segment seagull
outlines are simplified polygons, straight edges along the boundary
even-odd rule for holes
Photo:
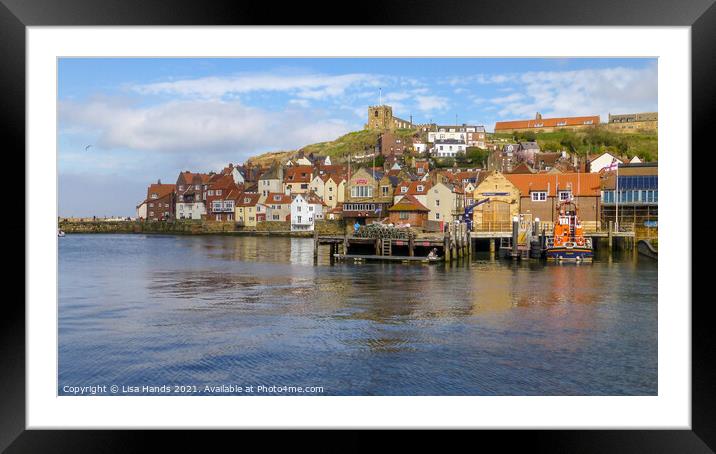
[[[85,151],[88,151],[91,146],[92,148],[92,145],[88,145],[85,147]]]

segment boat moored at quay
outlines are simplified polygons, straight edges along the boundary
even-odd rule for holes
[[[584,229],[579,219],[577,212],[577,206],[571,200],[560,203],[557,207],[558,215],[557,220],[554,225],[553,235],[546,238],[546,245],[545,255],[548,261],[563,261],[592,262],[594,254],[592,239],[584,234]]]

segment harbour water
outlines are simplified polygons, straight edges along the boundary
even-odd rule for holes
[[[72,234],[59,239],[59,346],[58,395],[69,395],[84,386],[105,386],[98,394],[115,395],[135,394],[164,395],[228,394],[333,395],[657,395],[657,263],[645,259],[596,257],[593,264],[510,263],[479,256],[461,264],[339,263],[330,267],[328,255],[320,255],[318,267],[313,265],[312,238]],[[167,386],[163,391],[143,387]]]

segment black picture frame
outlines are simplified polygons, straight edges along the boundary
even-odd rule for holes
[[[692,144],[709,143],[710,119],[716,94],[716,85],[711,82],[716,71],[716,7],[713,0],[684,2],[677,0],[609,0],[598,2],[559,0],[497,0],[476,2],[460,1],[400,1],[362,5],[347,14],[346,5],[326,2],[282,4],[267,2],[193,2],[181,0],[62,0],[0,0],[0,66],[3,106],[0,110],[6,156],[14,156],[18,163],[12,164],[14,176],[24,167],[25,135],[25,32],[27,26],[208,25],[432,25],[451,26],[474,25],[557,25],[580,26],[620,25],[639,26],[691,26],[692,102]],[[485,431],[479,435],[481,445],[489,446],[489,439],[519,441],[532,450],[556,452],[713,452],[716,448],[716,374],[713,367],[716,346],[706,299],[692,306],[692,430],[629,430],[519,431],[513,435],[495,431]],[[55,431],[25,430],[25,310],[20,298],[5,298],[0,331],[0,448],[9,452],[67,452],[144,451],[147,433],[138,436],[136,431]],[[8,232],[14,236],[26,231],[24,217],[17,216]],[[25,269],[16,258],[25,252],[19,250],[10,262],[18,283]],[[174,442],[184,443],[192,436],[171,432]],[[682,290],[685,295],[691,295],[691,288]],[[25,232],[25,242],[32,241]]]

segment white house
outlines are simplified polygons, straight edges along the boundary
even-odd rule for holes
[[[140,204],[136,206],[136,216],[138,219],[143,220],[147,218],[147,201],[145,200],[140,203]]]
[[[176,206],[176,215],[177,219],[201,219],[202,215],[206,213],[205,205],[203,201],[181,202],[177,199]]]
[[[455,157],[459,153],[465,153],[467,145],[464,140],[454,139],[438,139],[434,142],[434,146],[431,150],[432,155],[438,157]]]
[[[439,140],[455,140],[463,142],[468,146],[474,147],[485,148],[486,144],[485,143],[486,132],[484,126],[472,125],[462,124],[464,125],[446,126],[437,126],[434,131],[430,131],[428,134],[428,142],[434,143]]]
[[[323,210],[323,202],[316,196],[308,194],[296,194],[291,203],[291,217],[291,231],[314,231],[315,220],[323,219],[324,215]]]
[[[615,158],[617,163],[622,164],[623,162],[607,152],[605,152],[596,158],[595,158],[590,161],[590,173],[597,173],[604,169],[609,168]]]
[[[416,153],[423,153],[427,151],[427,144],[423,142],[419,141],[414,141],[412,146]]]

